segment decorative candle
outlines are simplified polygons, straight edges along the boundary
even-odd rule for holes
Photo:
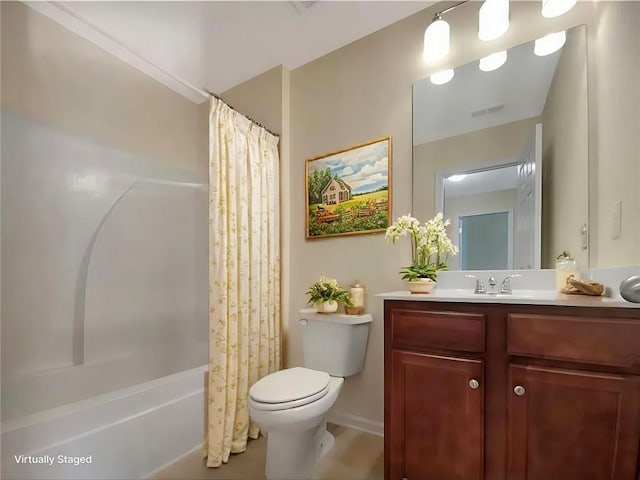
[[[350,291],[351,300],[354,307],[359,308],[364,308],[364,286],[357,281],[351,286]]]
[[[568,283],[568,279],[571,278],[576,280],[580,280],[580,272],[576,260],[569,256],[568,252],[563,252],[556,260],[555,270],[556,272],[556,287],[558,291],[562,291],[562,289],[566,288]]]

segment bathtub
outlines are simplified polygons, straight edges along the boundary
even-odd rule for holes
[[[157,470],[201,446],[205,435],[205,390],[207,369],[206,365],[167,376],[18,418],[2,421],[2,479],[134,479],[147,477]],[[47,463],[31,463],[37,461]]]

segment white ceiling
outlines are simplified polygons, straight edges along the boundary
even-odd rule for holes
[[[542,113],[561,50],[545,57],[538,57],[533,52],[534,41],[509,49],[506,64],[492,72],[484,72],[479,69],[477,60],[456,68],[454,78],[446,85],[435,85],[426,77],[413,85],[413,144],[417,145],[511,122],[537,116]],[[501,105],[505,107],[500,111],[474,117],[470,113]]]
[[[448,198],[491,192],[516,188],[518,183],[518,165],[503,167],[480,171],[467,174],[461,181],[453,182],[447,179],[444,180],[444,188],[445,200]]]
[[[200,89],[205,88],[220,93],[276,66],[283,65],[290,69],[298,67],[427,7],[435,2],[415,1],[318,1],[301,13],[292,2],[286,1],[120,2],[72,2],[28,2],[29,5],[93,41],[91,30],[104,42],[105,38],[115,45],[114,51],[129,50],[122,58],[131,63],[131,56],[146,60],[162,71]]]

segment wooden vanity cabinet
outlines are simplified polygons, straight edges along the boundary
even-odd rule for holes
[[[431,355],[407,351],[397,350],[392,353],[393,382],[390,409],[396,422],[392,422],[395,434],[391,438],[391,452],[403,452],[403,455],[392,455],[390,462],[390,478],[440,479],[449,478],[454,479],[481,478],[483,463],[482,445],[483,441],[483,366],[481,360]]]
[[[511,365],[509,369],[509,384],[514,386],[515,394],[508,396],[508,480],[545,480],[554,478],[571,479],[636,479],[636,471],[639,431],[640,382],[638,377],[535,367]]]
[[[385,480],[639,480],[638,455],[640,440],[640,309],[538,306],[385,300]]]

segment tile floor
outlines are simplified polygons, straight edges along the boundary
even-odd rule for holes
[[[317,468],[314,480],[383,480],[383,437],[371,434],[355,429],[329,424],[328,428],[337,440],[334,447],[322,460]],[[155,473],[150,479],[155,480],[264,480],[264,471],[266,440],[262,435],[259,439],[250,441],[245,452],[231,457],[230,462],[216,469],[207,468],[199,450]]]

